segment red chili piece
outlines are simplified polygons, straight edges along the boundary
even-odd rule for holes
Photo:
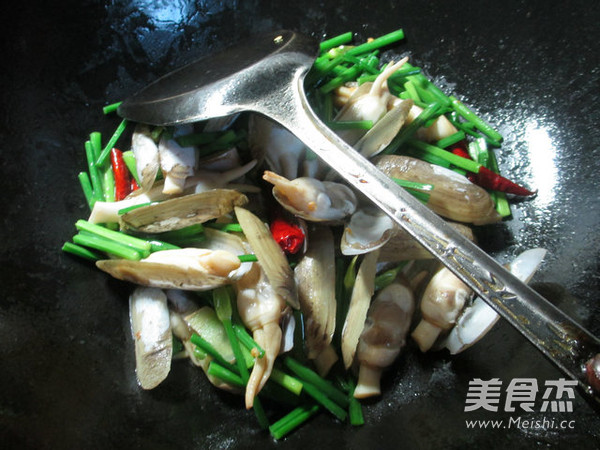
[[[281,218],[275,218],[270,225],[270,231],[276,242],[277,242],[286,254],[295,254],[300,250],[304,242],[305,236],[303,231],[299,226],[292,224]]]
[[[478,173],[469,172],[466,177],[475,184],[486,189],[508,193],[520,196],[529,196],[535,193],[515,183],[483,166],[480,166]],[[456,146],[450,150],[455,155],[470,159],[470,156],[464,148],[460,146]]]
[[[115,183],[115,200],[118,201],[123,200],[132,191],[132,187],[130,174],[123,159],[121,151],[115,148],[111,149],[111,163],[114,175]]]

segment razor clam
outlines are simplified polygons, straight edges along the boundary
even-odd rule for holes
[[[130,296],[129,300],[131,332],[135,343],[136,374],[139,385],[144,389],[152,389],[157,386],[168,376],[171,367],[172,351],[172,336],[170,324],[169,311],[167,305],[167,297],[161,289],[145,287],[137,287]]]
[[[235,214],[247,240],[254,252],[262,269],[274,291],[280,296],[291,306],[296,309],[300,307],[298,299],[298,294],[293,272],[283,251],[272,236],[268,227],[255,215],[246,209],[236,206],[235,209]]]
[[[159,159],[159,153],[158,146],[152,138],[152,133],[150,127],[145,124],[137,124],[132,135],[131,149],[135,157],[137,171],[140,181],[140,186],[143,191],[148,191],[152,186],[156,179],[160,164]]]
[[[201,246],[213,250],[225,250],[237,255],[242,255],[252,253],[252,249],[249,244],[238,235],[234,233],[231,233],[209,228],[208,227],[204,229],[204,234],[206,239]],[[243,262],[238,269],[237,269],[230,274],[231,278],[239,279],[252,268],[252,262]]]
[[[139,285],[170,289],[180,289],[200,291],[213,289],[220,286],[231,284],[233,280],[230,274],[241,266],[238,256],[226,251],[191,248],[157,251],[144,259],[137,261],[118,259],[101,260],[96,262],[97,267],[118,279],[132,282]]]
[[[414,299],[411,290],[401,283],[394,282],[380,291],[373,301],[369,309],[364,329],[360,337],[357,352],[357,360],[360,366],[358,381],[354,394],[354,398],[364,398],[381,394],[380,381],[383,370],[392,364],[406,343],[406,337],[409,330],[414,309]]]
[[[442,331],[450,329],[455,323],[458,316],[474,292],[446,267],[442,267],[433,277],[428,284],[422,297],[420,306],[422,315],[422,319],[413,331],[411,335],[418,345],[421,351],[425,352],[431,348]]]
[[[336,116],[334,120],[339,122],[346,121],[352,121],[369,120],[376,124],[388,111],[388,105],[393,96],[387,88],[387,79],[406,62],[409,58],[404,58],[396,63],[392,62],[384,69],[372,83],[368,82],[361,85],[353,94]],[[365,130],[356,129],[338,131],[337,134],[350,145],[354,146],[359,139],[365,134]]]
[[[263,348],[266,354],[261,358],[255,358],[255,362],[246,387],[245,400],[246,408],[249,409],[253,406],[254,398],[264,386],[271,374],[275,360],[280,351],[282,339],[282,332],[280,325],[282,314],[287,308],[284,300],[271,283],[260,264],[253,263],[252,269],[234,284],[237,292],[237,309],[244,324],[250,329],[257,344]]]
[[[374,161],[377,167],[387,175],[394,178],[428,184],[432,184],[434,188],[429,192],[430,196],[426,205],[438,214],[452,220],[480,225],[498,222],[501,218],[495,208],[494,203],[489,194],[482,188],[472,183],[465,177],[449,169],[428,163],[418,159],[405,156],[391,155],[377,156]]]
[[[302,177],[293,180],[289,180],[273,172],[264,171],[263,179],[274,185],[273,190],[273,196],[285,209],[297,216],[311,222],[328,222],[341,220],[355,211],[357,204],[357,199],[353,191],[347,186],[343,184],[329,181],[320,181],[314,178]]]
[[[222,189],[215,189],[171,199],[158,203],[136,208],[120,216],[120,221],[122,228],[130,228],[149,233],[156,233],[180,229],[194,224],[201,223],[220,217],[231,212],[235,206],[240,206],[248,203],[248,197],[234,190]]]
[[[352,365],[360,336],[364,327],[368,309],[374,292],[374,287],[377,262],[379,251],[376,250],[366,254],[359,268],[352,292],[348,311],[342,331],[341,344],[342,355],[345,368],[347,369]]]
[[[470,306],[465,308],[457,319],[456,324],[450,331],[443,342],[443,346],[447,348],[451,354],[457,354],[470,347],[482,338],[494,325],[499,320],[499,315],[479,297],[476,297]],[[508,268],[516,277],[525,282],[528,282],[540,266],[546,253],[545,249],[537,248],[528,250],[522,253],[510,263],[508,264]]]
[[[180,135],[192,133],[193,129],[192,124],[186,124],[176,129],[176,133],[173,137],[169,137],[165,132],[161,137],[158,146],[160,165],[164,178],[163,193],[168,194],[179,194],[183,192],[186,178],[194,175],[196,156],[195,148],[191,146],[187,147],[180,146],[174,138]]]
[[[311,226],[308,232],[308,240],[309,244],[306,252],[294,270],[300,303],[300,308],[304,316],[304,335],[309,359],[315,359],[330,344],[335,330],[336,309],[335,286],[335,253],[333,232],[327,227],[319,227]]]
[[[164,180],[154,183],[152,188],[144,192],[140,190],[135,191],[123,200],[115,202],[106,202],[96,201],[88,220],[92,223],[117,223],[119,220],[119,211],[129,207],[146,203],[163,201],[174,197],[163,193]],[[214,189],[218,189],[227,186],[229,182],[238,179],[249,171],[256,165],[256,161],[253,160],[242,166],[236,167],[223,172],[216,172],[204,170],[197,171],[195,176],[187,178],[185,184],[183,194],[199,193]],[[256,192],[260,189],[254,186],[242,185],[234,185],[230,184],[229,187],[234,188],[239,191],[250,192]]]

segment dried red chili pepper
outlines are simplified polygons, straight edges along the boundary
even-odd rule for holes
[[[123,200],[132,190],[131,179],[130,174],[123,159],[122,152],[114,147],[110,152],[112,169],[114,174],[115,184],[115,200],[118,201]]]
[[[520,196],[530,196],[535,193],[515,183],[483,166],[480,166],[478,173],[468,172],[467,177],[470,181],[477,185],[486,189],[498,191]],[[451,149],[452,154],[466,158],[471,159],[467,151],[461,146],[456,146]]]
[[[287,221],[281,217],[277,217],[270,223],[270,230],[273,237],[286,254],[295,254],[302,248],[305,238],[303,230],[298,226]]]
[[[535,193],[499,175],[485,167],[481,166],[477,174],[473,174],[468,178],[476,184],[484,188],[516,195],[519,196],[531,196]]]

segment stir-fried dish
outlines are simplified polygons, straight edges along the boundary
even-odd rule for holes
[[[498,315],[393,221],[342,181],[289,131],[261,116],[249,113],[174,127],[156,127],[122,121],[107,142],[95,131],[85,144],[88,168],[78,176],[90,210],[89,218],[76,221],[77,234],[62,249],[95,262],[97,267],[111,276],[132,283],[129,304],[138,383],[142,389],[153,389],[167,377],[175,360],[183,359],[200,368],[214,386],[242,396],[246,409],[253,409],[260,425],[279,439],[321,410],[355,426],[363,423],[360,399],[381,395],[380,380],[412,339],[421,352],[445,350],[457,354],[480,340],[498,320]],[[502,136],[458,99],[447,95],[407,58],[388,57],[387,48],[404,37],[401,30],[352,46],[352,32],[321,42],[320,53],[306,79],[306,89],[320,118],[351,146],[472,241],[476,239],[473,228],[510,218],[509,198],[534,194],[530,190],[500,175],[494,150],[501,146]],[[517,257],[508,267],[521,280],[528,280],[539,266],[546,251],[532,248]],[[113,114],[119,104],[106,106],[104,114]]]

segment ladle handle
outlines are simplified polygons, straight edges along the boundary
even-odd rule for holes
[[[600,353],[600,341],[586,330],[505,269],[477,246],[449,226],[440,218],[394,182],[331,131],[316,115],[311,108],[303,88],[303,73],[299,72],[294,80],[292,92],[281,92],[277,98],[271,99],[270,107],[263,112],[284,125],[351,185],[370,199],[470,287],[572,379],[577,380],[586,392],[600,401],[599,391],[590,382],[586,363]]]

